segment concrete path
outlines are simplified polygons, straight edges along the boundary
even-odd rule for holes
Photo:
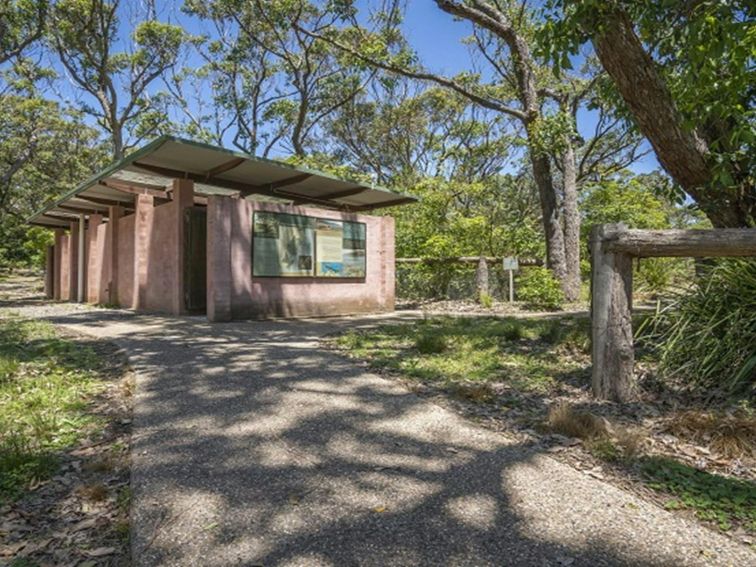
[[[756,554],[748,548],[665,511],[630,494],[475,425],[409,392],[396,382],[382,378],[317,347],[317,339],[354,321],[243,322],[211,325],[201,318],[174,319],[71,308],[54,321],[114,341],[127,350],[137,376],[134,428],[132,542],[136,566],[313,565],[428,566],[451,565],[588,565],[756,565]]]

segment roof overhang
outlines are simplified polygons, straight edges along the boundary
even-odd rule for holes
[[[64,228],[82,215],[107,214],[109,206],[119,206],[133,210],[137,194],[151,194],[157,199],[170,200],[173,179],[190,179],[194,182],[195,200],[201,204],[211,195],[225,195],[257,200],[304,205],[355,212],[367,211],[415,202],[417,198],[372,185],[338,178],[328,174],[229,150],[219,147],[169,136],[162,136],[100,172],[30,217],[29,223],[54,228]]]

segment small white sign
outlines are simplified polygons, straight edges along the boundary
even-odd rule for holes
[[[503,260],[503,270],[518,270],[519,268],[518,258],[514,257],[504,257]]]

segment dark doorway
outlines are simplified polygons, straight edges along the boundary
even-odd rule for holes
[[[184,217],[184,298],[186,310],[190,312],[206,312],[206,256],[207,218],[206,207],[192,207],[185,209]]]

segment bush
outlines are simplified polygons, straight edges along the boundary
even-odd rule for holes
[[[527,307],[538,309],[557,310],[564,304],[564,297],[563,292],[559,283],[548,269],[544,267],[534,267],[525,269],[519,276],[515,291],[519,300],[525,302]]]
[[[481,293],[479,297],[479,302],[482,307],[489,309],[493,307],[494,302],[493,298],[490,294],[486,293]]]
[[[415,348],[422,354],[438,354],[444,352],[447,347],[446,339],[443,335],[423,332],[415,338]]]
[[[711,266],[696,282],[692,289],[679,293],[669,305],[645,322],[639,331],[641,339],[658,353],[662,376],[683,379],[694,389],[711,394],[735,395],[752,393],[756,382],[756,259],[728,259]]]

